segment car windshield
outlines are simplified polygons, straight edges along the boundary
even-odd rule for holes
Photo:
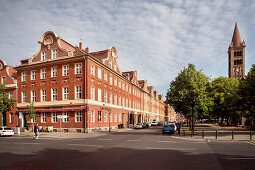
[[[142,125],[142,123],[138,123],[137,125]]]
[[[164,125],[164,127],[171,127],[175,126],[171,124],[168,124]]]
[[[13,130],[9,127],[5,127],[4,130]]]

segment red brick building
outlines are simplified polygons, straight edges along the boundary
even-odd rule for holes
[[[147,80],[137,80],[137,71],[121,72],[117,62],[118,56],[116,48],[112,47],[103,51],[89,52],[88,48],[83,49],[81,42],[78,47],[70,44],[50,31],[44,33],[39,42],[39,50],[32,58],[21,61],[21,65],[15,68],[17,71],[17,84],[18,88],[17,105],[17,112],[22,112],[25,116],[28,109],[29,99],[34,102],[35,111],[38,115],[37,119],[32,121],[36,121],[41,127],[52,126],[57,131],[60,126],[60,120],[57,115],[66,115],[62,120],[62,126],[66,131],[79,132],[89,131],[97,129],[107,130],[111,127],[116,129],[119,124],[126,126],[140,122],[151,121],[155,119],[160,121],[164,120],[164,108],[163,95],[159,95],[152,86],[147,86]],[[28,123],[24,120],[24,127]]]
[[[16,71],[15,71],[13,66],[10,66],[6,64],[3,60],[0,60],[0,82],[1,84],[5,84],[6,88],[6,93],[10,94],[9,95],[9,98],[16,98],[17,96],[17,82],[16,78],[17,76]],[[16,104],[15,107],[10,110],[12,111],[6,112],[2,112],[0,115],[0,126],[5,126],[7,125],[11,127],[15,127],[17,126],[19,122],[18,120],[18,116],[16,112]]]

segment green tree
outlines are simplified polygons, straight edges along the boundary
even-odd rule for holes
[[[253,64],[250,70],[243,81],[241,82],[239,90],[239,93],[242,105],[242,111],[247,114],[245,115],[248,117],[250,117],[251,123],[251,129],[253,126],[253,118],[255,110],[255,64]]]
[[[6,112],[11,110],[11,109],[14,105],[16,101],[16,99],[14,98],[10,98],[9,100],[9,95],[10,94],[6,93],[6,89],[5,84],[0,84],[0,112]]]
[[[178,75],[170,84],[170,86],[167,92],[166,99],[167,103],[173,106],[177,112],[178,112],[182,111],[186,117],[191,119],[191,129],[194,130],[194,125],[193,127],[195,117],[205,117],[208,112],[208,105],[210,101],[207,97],[207,90],[206,90],[209,83],[209,77],[204,74],[200,69],[200,71],[196,70],[194,65],[189,63],[188,68],[184,68]]]
[[[35,119],[36,121],[36,118],[37,114],[35,113],[34,104],[29,98],[29,106],[28,113],[26,115],[26,119],[31,122],[31,119]],[[31,123],[30,125],[32,125]]]

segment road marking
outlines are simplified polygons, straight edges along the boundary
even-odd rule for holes
[[[156,142],[165,143],[176,143],[176,141],[158,141]]]
[[[252,142],[245,141],[244,142],[248,144],[255,145],[255,142],[251,141]]]
[[[67,144],[69,145],[76,146],[80,146],[93,147],[103,147],[105,146],[99,145],[91,145],[77,144]]]
[[[254,157],[252,158],[227,158],[225,159],[236,160],[254,160],[255,158]]]
[[[113,139],[97,139],[100,140],[105,141],[109,141]]]
[[[206,142],[201,142],[203,141],[199,142],[193,142],[195,143],[202,144],[206,144]]]
[[[28,145],[35,144],[41,144],[39,143],[25,143],[15,142],[15,144],[30,144]]]
[[[145,148],[148,150],[174,150],[187,151],[193,151],[197,149],[192,149],[178,148]]]
[[[142,141],[140,140],[124,140],[127,141],[135,142],[138,141]]]

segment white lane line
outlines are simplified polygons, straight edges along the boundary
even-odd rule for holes
[[[142,140],[124,140],[127,141],[133,142],[140,141]]]
[[[15,144],[27,144],[31,145],[36,144],[41,144],[39,143],[25,143],[15,142]]]
[[[206,142],[195,142],[193,143],[202,144],[206,144]]]
[[[248,144],[255,145],[255,143],[246,141],[243,141]]]
[[[165,143],[176,143],[176,141],[158,141],[156,142]]]
[[[97,139],[100,140],[105,141],[109,141],[113,139]]]
[[[193,151],[197,149],[192,149],[178,148],[145,148],[148,150],[174,150],[187,151]]]
[[[105,146],[99,145],[91,145],[77,144],[69,144],[67,145],[78,146],[92,147],[103,147]]]
[[[238,158],[227,158],[225,159],[234,160],[255,160],[254,156],[253,158],[240,158],[236,157]]]

